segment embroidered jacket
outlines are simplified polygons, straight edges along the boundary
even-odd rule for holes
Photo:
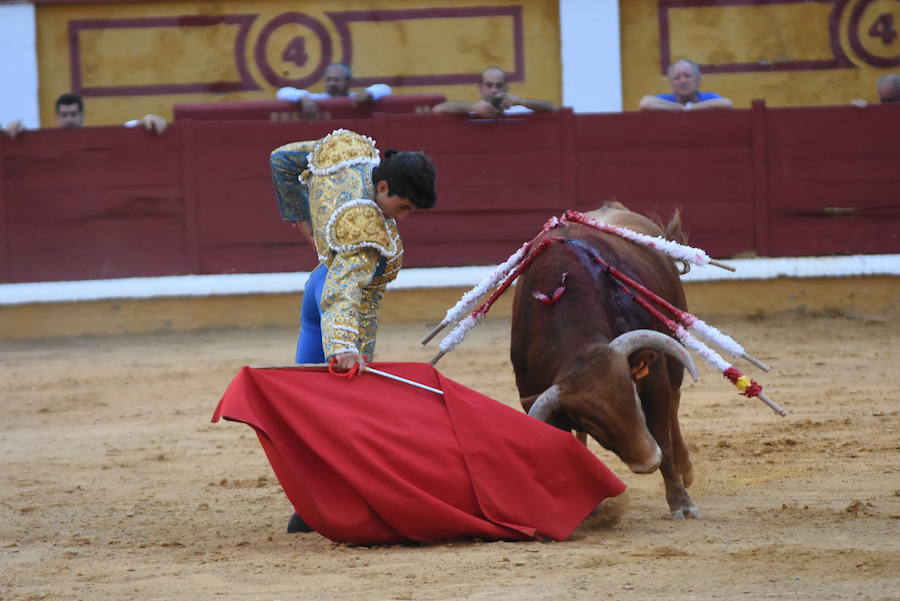
[[[355,351],[373,358],[378,309],[387,284],[395,278],[401,266],[403,250],[395,220],[385,217],[374,200],[375,192],[371,171],[378,163],[378,153],[373,140],[347,130],[337,130],[318,141],[293,143],[273,151],[273,176],[282,214],[287,219],[300,220],[307,215],[311,217],[316,249],[320,259],[328,268],[321,299],[323,348],[326,358],[345,351]],[[278,153],[286,166],[283,176],[293,165],[293,170],[305,166],[299,181],[290,182],[279,175],[275,160]],[[301,181],[308,189],[308,199],[304,196]]]

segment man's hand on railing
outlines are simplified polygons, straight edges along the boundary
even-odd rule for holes
[[[5,126],[3,130],[9,137],[15,139],[19,135],[26,130],[23,122],[20,120],[14,120]]]

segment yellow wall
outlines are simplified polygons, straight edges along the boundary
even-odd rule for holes
[[[742,4],[710,1],[704,6],[672,7],[667,11],[671,59],[689,58],[701,64],[750,63],[764,61],[777,65],[791,62],[827,60],[833,58],[829,26],[832,12],[842,5],[839,1],[794,2]],[[849,0],[837,16],[839,45],[849,62],[851,68],[777,70],[704,74],[701,89],[716,92],[732,99],[738,107],[748,107],[752,99],[764,98],[769,106],[842,105],[857,97],[876,102],[875,83],[880,74],[900,71],[900,37],[870,35],[873,25],[892,20],[894,27],[900,29],[900,3],[896,0]],[[622,37],[623,105],[626,110],[635,110],[642,95],[672,91],[660,69],[660,6],[667,3],[654,0],[620,0]],[[864,52],[858,52],[851,43],[851,33],[861,43]],[[892,60],[895,65],[882,67],[873,65],[878,59]],[[857,7],[864,9],[855,25],[850,17]]]
[[[706,64],[832,60],[830,23],[836,9],[836,42],[850,68],[776,70],[705,74],[702,89],[719,92],[746,108],[754,98],[764,98],[770,106],[847,104],[854,97],[875,101],[875,82],[880,74],[900,71],[900,36],[880,38],[870,34],[880,17],[893,19],[893,27],[900,29],[900,2],[893,0],[804,1],[748,4],[725,0],[711,0],[703,6],[671,6],[667,12],[671,58],[688,57]],[[41,119],[45,125],[55,124],[52,101],[71,87],[68,27],[71,21],[98,19],[139,19],[204,15],[250,15],[242,59],[247,67],[247,79],[260,88],[254,91],[203,92],[87,97],[87,125],[115,124],[153,112],[171,118],[173,103],[273,99],[276,86],[267,82],[253,53],[268,24],[285,13],[301,12],[318,21],[333,44],[333,60],[340,60],[344,49],[333,19],[327,13],[368,10],[406,10],[522,6],[526,81],[512,84],[513,93],[561,102],[559,16],[557,0],[444,0],[438,4],[425,0],[321,0],[300,3],[286,0],[224,0],[208,2],[175,1],[41,4],[37,5]],[[84,29],[78,34],[83,82],[94,87],[240,80],[234,53],[239,26],[225,24],[206,27],[133,27],[125,29]],[[388,73],[411,75],[475,72],[490,64],[513,69],[512,33],[509,18],[475,17],[351,24],[354,73],[358,78]],[[669,6],[661,0],[620,0],[623,97],[625,110],[634,110],[643,95],[671,90],[660,70],[660,6]],[[275,27],[266,46],[266,62],[285,77],[301,78],[309,75],[323,53],[317,36],[300,22]],[[453,99],[474,100],[477,96],[473,84],[397,86],[396,93],[442,93]],[[281,59],[281,51],[297,36],[305,37],[309,63],[299,66]],[[863,7],[857,24],[851,21],[852,12]],[[577,41],[590,54],[591,39]],[[324,89],[320,80],[306,87],[315,91]],[[893,62],[894,66],[872,65],[879,59]],[[853,47],[851,36],[860,42],[862,50]]]
[[[37,11],[41,117],[44,125],[55,125],[53,102],[58,95],[71,90],[69,23],[90,20],[140,19],[205,15],[250,15],[242,57],[247,67],[247,79],[260,87],[254,91],[203,92],[86,97],[86,125],[116,124],[154,112],[171,119],[173,103],[273,99],[277,86],[268,83],[253,51],[269,24],[284,13],[301,12],[320,23],[333,46],[332,61],[340,60],[344,49],[330,13],[339,11],[432,9],[435,4],[426,0],[335,0],[301,3],[285,0],[223,0],[215,2],[191,2],[187,1],[62,4],[40,4]],[[185,21],[179,26],[110,28],[86,27],[77,32],[82,84],[93,87],[180,84],[241,80],[234,51],[240,28],[237,24],[191,26]],[[482,16],[352,23],[349,27],[354,49],[353,64],[355,78],[386,74],[427,75],[438,73],[476,73],[489,64],[514,70],[513,31],[510,17]],[[525,81],[511,84],[511,90],[518,95],[561,102],[559,19],[557,2],[542,0],[499,0],[486,3],[469,0],[442,0],[440,8],[521,6]],[[310,76],[322,55],[321,37],[303,19],[275,27],[266,39],[265,61],[282,76],[298,79]],[[477,100],[475,84],[395,86],[395,93],[443,93],[452,99]],[[283,49],[300,36],[308,61],[299,65],[282,59]],[[305,87],[314,91],[324,91],[321,80]]]

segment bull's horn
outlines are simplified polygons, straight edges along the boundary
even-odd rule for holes
[[[549,419],[550,415],[560,407],[559,388],[555,384],[539,395],[530,408],[528,415],[545,422]]]
[[[617,337],[608,344],[611,348],[627,357],[633,352],[641,348],[650,348],[668,354],[681,362],[688,371],[695,383],[698,379],[696,368],[691,356],[685,347],[673,338],[655,330],[642,329],[626,332]]]

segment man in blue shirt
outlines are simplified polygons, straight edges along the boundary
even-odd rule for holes
[[[694,61],[683,59],[671,64],[668,70],[668,77],[672,87],[673,93],[644,96],[639,105],[640,110],[668,110],[673,111],[724,108],[734,108],[732,101],[715,93],[699,91],[701,76],[700,68]]]

